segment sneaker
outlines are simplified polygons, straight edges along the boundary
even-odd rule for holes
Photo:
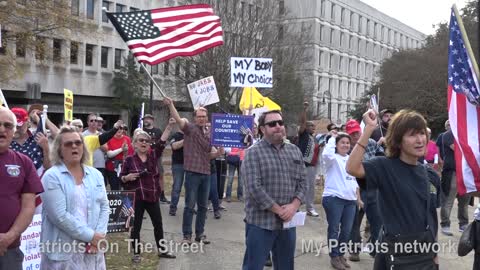
[[[190,246],[192,243],[191,236],[184,236],[182,241],[181,242],[182,246],[185,245],[186,245]]]
[[[346,270],[345,266],[343,264],[340,259],[340,257],[331,257],[330,262],[331,266],[335,269],[340,270]]]
[[[265,266],[270,267],[273,265],[271,256],[270,253],[265,263]]]
[[[207,239],[205,234],[202,234],[202,235],[195,237],[195,241],[198,242],[202,242],[202,243],[207,245],[211,243],[208,239]]]
[[[176,210],[170,209],[169,214],[171,216],[176,216]]]
[[[135,263],[139,263],[141,262],[141,258],[139,254],[137,254],[132,257],[132,262]]]
[[[441,230],[442,233],[447,236],[453,236],[453,234],[450,230],[450,227],[442,227]]]
[[[346,267],[344,268],[348,268],[352,267],[347,263],[347,261],[343,256],[339,256],[340,262]],[[357,255],[358,257],[358,254]]]
[[[220,203],[219,209],[225,211],[227,211],[227,208],[225,207],[221,204]]]
[[[351,255],[350,253],[349,260],[355,262],[361,261],[360,260],[359,254],[353,253]]]
[[[307,215],[314,217],[318,217],[319,215],[313,208],[312,210],[308,210],[307,213]]]
[[[465,225],[460,225],[459,228],[459,232],[463,233],[466,229],[467,228],[467,224],[463,224]]]
[[[220,219],[221,218],[221,214],[219,210],[215,211],[214,212],[214,218],[216,219]]]
[[[170,204],[170,202],[167,198],[163,196],[163,197],[160,198],[160,203],[165,204]]]
[[[158,257],[163,258],[171,259],[175,259],[177,257],[170,252],[164,252],[162,253],[158,253]]]

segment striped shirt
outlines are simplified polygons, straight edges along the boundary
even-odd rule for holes
[[[246,204],[245,208],[246,216],[245,221],[250,224],[269,230],[278,230],[283,228],[283,222],[281,218],[269,210],[275,203],[281,206],[292,202],[295,197],[303,202],[306,189],[306,176],[305,167],[302,154],[298,147],[290,143],[283,143],[279,149],[263,139],[247,150],[241,168],[241,176],[244,181],[245,194]]]

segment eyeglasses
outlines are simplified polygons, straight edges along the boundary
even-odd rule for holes
[[[14,128],[14,124],[10,122],[0,122],[0,126],[2,126],[7,130],[12,130]]]
[[[93,119],[90,119],[89,122],[95,122],[97,120]]]
[[[138,139],[137,141],[140,143],[148,143],[146,144],[150,143],[150,140],[146,139]]]
[[[72,145],[79,146],[80,146],[84,143],[80,140],[77,140],[73,141],[68,141],[63,143],[63,146],[66,147],[70,148],[74,146]]]
[[[275,120],[277,121],[273,121],[266,123],[265,122],[265,126],[267,126],[272,127],[272,128],[277,126],[278,123],[279,126],[283,126],[284,124],[283,120]]]
[[[81,125],[73,125],[77,128],[82,129],[84,127]]]

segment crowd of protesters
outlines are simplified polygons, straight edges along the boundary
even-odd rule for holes
[[[106,269],[105,258],[99,251],[100,240],[105,239],[109,214],[107,190],[126,190],[135,192],[134,210],[135,218],[131,234],[134,263],[141,263],[140,234],[145,210],[151,218],[160,258],[174,259],[176,255],[168,251],[160,251],[160,240],[165,239],[160,203],[169,203],[169,216],[176,216],[183,186],[185,191],[182,225],[183,244],[190,245],[193,241],[209,244],[205,228],[210,201],[214,219],[221,219],[221,211],[226,209],[224,202],[230,203],[235,194],[236,200],[245,204],[246,248],[243,263],[243,270],[260,269],[273,264],[276,269],[293,269],[296,238],[296,228],[283,229],[283,223],[291,220],[303,203],[308,216],[318,219],[320,215],[315,208],[315,195],[321,178],[324,182],[321,202],[328,225],[327,239],[339,244],[358,243],[348,250],[349,256],[338,245],[329,249],[331,267],[342,270],[350,268],[350,262],[360,261],[362,237],[360,228],[365,215],[369,243],[386,243],[389,247],[412,240],[435,244],[439,223],[441,233],[451,237],[450,211],[456,197],[458,201],[459,231],[465,230],[468,223],[468,205],[471,195],[457,196],[453,136],[447,120],[444,131],[434,143],[424,117],[413,111],[403,110],[396,113],[388,109],[378,113],[370,109],[363,117],[364,128],[355,120],[350,120],[341,127],[329,123],[326,133],[315,134],[315,123],[307,120],[308,102],[300,116],[298,134],[294,142],[287,140],[282,113],[276,110],[263,113],[245,138],[246,149],[213,147],[210,142],[210,126],[207,108],[195,108],[192,122],[180,116],[172,100],[166,96],[164,103],[169,111],[170,121],[163,131],[154,126],[154,115],[146,114],[143,118],[143,129],[136,129],[130,139],[127,126],[119,119],[110,130],[103,130],[104,121],[98,114],[88,114],[86,127],[79,118],[58,128],[43,114],[39,104],[24,108],[0,109],[0,162],[6,166],[0,171],[0,202],[7,206],[0,216],[0,269],[20,269],[23,255],[19,248],[19,237],[31,221],[40,197],[43,204],[37,210],[42,216],[41,242],[74,241],[86,244],[87,252],[79,253],[54,250],[42,253],[41,269]],[[402,254],[389,249],[385,252],[367,251],[375,260],[374,269],[389,269],[403,264],[424,269],[436,269],[438,262],[436,253]],[[172,150],[172,190],[165,190],[162,153],[169,144]],[[437,217],[436,208],[441,208],[441,219]],[[232,189],[237,174],[237,190]],[[164,194],[171,193],[171,203]]]

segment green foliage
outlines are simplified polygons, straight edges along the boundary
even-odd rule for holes
[[[289,68],[283,76],[276,78],[278,80],[272,94],[272,100],[273,100],[282,107],[283,118],[287,124],[298,123],[298,116],[303,109],[303,101],[304,93],[302,84],[301,80],[297,75],[293,69],[294,68]]]
[[[142,102],[146,102],[145,90],[149,85],[149,80],[146,74],[140,72],[133,55],[129,54],[127,58],[125,58],[125,63],[119,70],[114,72],[114,77],[111,83],[110,87],[115,97],[113,101],[113,106],[117,108],[128,110],[130,115],[138,113],[140,107]]]

